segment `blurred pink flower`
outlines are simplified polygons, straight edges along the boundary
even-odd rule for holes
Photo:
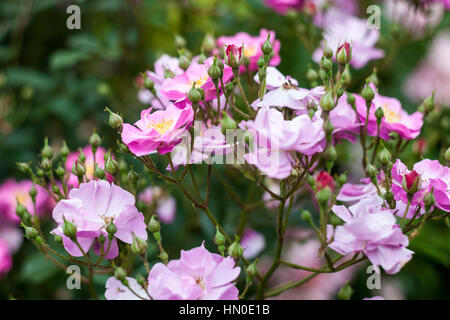
[[[33,216],[35,212],[33,202],[29,193],[33,185],[33,182],[29,180],[16,181],[12,179],[6,179],[0,186],[0,221],[4,220],[16,223],[20,223],[20,219],[16,214],[15,210],[16,210],[17,201],[21,203]],[[50,199],[48,192],[39,185],[34,185],[37,191],[36,200],[36,207],[39,215],[43,215],[45,211],[49,209]]]
[[[342,226],[338,226],[334,229],[330,224],[328,227],[328,236],[334,241],[328,246],[341,254],[347,255],[359,252],[363,252],[374,266],[382,266],[386,273],[390,274],[397,273],[412,257],[413,252],[406,248],[409,243],[407,236],[403,234],[400,226],[396,224],[396,220],[391,210],[382,207],[383,201],[379,196],[373,196],[362,200],[348,208],[342,205],[334,205],[332,209],[335,214],[346,223]]]
[[[329,113],[329,119],[334,128],[333,135],[334,139],[346,139],[352,142],[356,142],[356,135],[359,135],[360,128],[363,124],[359,120],[355,112],[352,108],[347,102],[347,95],[345,92],[339,99],[337,104],[335,108]],[[356,95],[355,96],[356,99],[363,99]]]
[[[0,277],[5,274],[8,273],[12,266],[12,258],[10,253],[9,248],[7,243],[0,239]]]
[[[111,277],[107,280],[106,285],[105,298],[108,300],[142,300],[129,290],[126,286],[122,284],[122,282],[118,280],[114,277]],[[128,284],[135,293],[137,293],[140,297],[148,299],[148,296],[144,288],[140,285],[138,283],[135,279],[130,277],[126,277]]]
[[[415,206],[419,204],[424,208],[425,206],[423,202],[425,196],[433,190],[433,194],[436,202],[435,205],[442,210],[450,213],[450,168],[443,166],[436,160],[425,159],[414,164],[412,172],[402,163],[400,159],[397,159],[392,168],[392,181],[393,179],[392,191],[396,200],[400,200],[406,204],[408,201],[407,192],[405,191],[404,186],[408,188],[415,182],[413,180],[418,179],[418,189],[412,198],[411,205]]]
[[[200,246],[187,251],[182,250],[180,259],[170,261],[167,266],[161,263],[154,265],[149,274],[148,279],[148,291],[151,297],[156,300],[237,300],[239,292],[233,283],[240,274],[240,268],[235,266],[234,260],[230,257],[224,258],[217,254],[213,254],[206,250],[203,244]]]
[[[303,0],[264,0],[264,4],[277,12],[281,14],[285,14],[290,10],[301,10],[305,1]]]
[[[217,45],[223,48],[228,45],[234,45],[239,47],[243,45],[243,53],[244,57],[248,58],[250,62],[249,67],[250,71],[254,71],[258,69],[257,64],[258,59],[262,55],[261,46],[267,39],[270,32],[270,41],[272,44],[274,56],[271,59],[269,63],[270,66],[276,66],[281,62],[281,58],[279,54],[280,48],[281,46],[280,41],[275,39],[275,31],[268,31],[265,29],[261,29],[259,36],[254,37],[244,32],[240,32],[232,36],[222,36],[217,38]],[[241,71],[245,70],[245,66],[241,66]]]
[[[122,140],[134,155],[141,156],[156,152],[163,154],[170,152],[181,140],[181,136],[193,122],[194,112],[190,105],[186,105],[182,110],[171,103],[165,110],[157,110],[151,114],[152,108],[141,111],[141,119],[136,122],[135,125],[123,124],[122,136]]]
[[[256,257],[265,247],[266,243],[264,236],[260,233],[252,229],[246,229],[242,237],[241,241],[241,245],[243,249],[243,257],[247,259],[251,259]]]
[[[381,96],[376,90],[374,85],[370,84],[372,88],[375,92],[375,96],[370,107],[367,131],[370,136],[377,136],[377,122],[375,112],[378,108],[382,108],[384,115],[381,122],[380,131],[380,137],[385,140],[390,140],[389,133],[396,132],[404,139],[414,139],[419,135],[423,124],[423,116],[421,112],[417,111],[410,115],[402,109],[401,103],[395,98]],[[361,122],[365,122],[367,111],[366,103],[364,99],[356,98],[356,106]]]
[[[213,62],[213,57],[210,57],[201,64],[194,59],[192,60],[190,65],[186,71],[172,78],[165,79],[162,85],[161,93],[171,100],[177,101],[187,99],[188,93],[195,83],[196,88],[203,88],[205,95],[205,101],[209,101],[216,98],[216,89],[214,84],[208,73],[209,68]],[[233,76],[231,68],[225,65],[223,72],[223,83],[226,84]]]
[[[135,206],[135,199],[133,195],[119,187],[104,180],[99,180],[86,183],[82,183],[79,188],[73,188],[69,193],[68,199],[61,200],[56,206],[53,211],[53,218],[58,224],[57,228],[51,232],[62,236],[65,249],[73,256],[78,257],[84,254],[71,239],[64,235],[63,230],[64,219],[73,223],[77,228],[77,239],[84,252],[88,252],[94,242],[101,234],[107,238],[104,245],[105,253],[109,244],[108,235],[105,229],[111,221],[118,228],[111,243],[111,247],[105,258],[112,259],[118,255],[118,248],[117,239],[130,244],[133,242],[133,234],[146,241],[147,237],[146,226],[144,220],[144,216],[139,212]],[[94,250],[98,255],[100,252],[100,246],[97,240],[94,246]]]
[[[339,46],[346,42],[350,42],[352,49],[352,58],[350,62],[350,65],[358,69],[362,68],[370,61],[384,57],[384,53],[382,50],[375,47],[379,37],[379,30],[375,29],[368,29],[366,21],[367,20],[347,15],[340,14],[326,23],[324,33],[324,40],[320,48],[315,51],[312,58],[317,62],[319,62],[322,56],[325,44],[333,50],[334,56]]]
[[[159,187],[153,187],[149,186],[143,191],[139,195],[138,200],[143,202],[151,206],[156,205],[156,213],[162,222],[168,224],[172,223],[175,218],[176,210],[176,202],[174,198],[168,195]]]
[[[95,177],[94,157],[92,152],[92,148],[89,144],[82,149],[83,154],[86,156],[85,164],[84,162],[86,172],[85,175],[89,180],[93,180]],[[79,151],[68,154],[65,166],[68,173],[70,173],[67,183],[70,188],[74,187],[78,187],[78,177],[72,173],[72,169],[74,164],[78,159]],[[104,160],[106,152],[102,147],[98,147],[95,156],[95,163],[100,169],[105,169],[105,160]],[[110,174],[106,173],[106,178],[110,183],[115,179]]]

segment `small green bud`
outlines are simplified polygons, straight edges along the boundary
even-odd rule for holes
[[[324,129],[325,133],[330,134],[334,131],[334,127],[331,122],[332,121],[327,120],[324,126]]]
[[[326,160],[331,162],[335,162],[337,158],[337,152],[335,148],[332,144],[330,144],[325,151],[324,155]]]
[[[263,56],[262,55],[258,58],[257,63],[258,69],[260,69],[264,68],[265,64],[265,61]]]
[[[216,233],[214,239],[214,241],[217,246],[224,245],[226,244],[226,240],[225,236],[221,233],[218,227],[216,229]]]
[[[227,131],[225,130],[233,130],[237,128],[237,125],[235,120],[230,117],[226,111],[222,111],[223,118],[222,119],[220,123],[221,123],[221,128],[224,133]]]
[[[75,224],[69,221],[64,218],[63,231],[64,235],[71,239],[71,240],[75,241],[77,234],[77,228]]]
[[[208,33],[209,34],[206,34],[203,40],[201,47],[204,51],[209,52],[213,51],[216,46],[216,42],[214,37],[212,34]]]
[[[341,174],[337,177],[336,182],[337,182],[338,186],[342,187],[347,181],[347,177],[346,173],[343,173]]]
[[[113,222],[111,221],[106,227],[106,232],[108,233],[108,237],[111,239],[117,231],[117,228]]]
[[[330,71],[332,69],[332,65],[333,65],[331,60],[324,57],[322,57],[322,59],[319,65],[320,65],[321,69],[326,72]]]
[[[56,175],[61,179],[63,178],[61,177],[63,177],[65,173],[65,169],[59,165],[55,170]]]
[[[311,213],[307,210],[302,210],[301,215],[302,220],[310,224],[312,223],[312,218]]]
[[[375,95],[375,94],[372,88],[368,85],[366,85],[363,90],[362,92],[362,96],[365,100],[370,102],[371,101],[374,99]]]
[[[97,148],[101,143],[101,139],[99,135],[98,135],[96,131],[94,131],[94,132],[89,139],[89,143],[93,148]]]
[[[308,175],[307,179],[307,183],[312,187],[314,187],[316,182],[313,176],[312,175]]]
[[[354,105],[356,100],[355,96],[351,93],[347,93],[347,103],[352,106],[353,105]]]
[[[310,83],[318,80],[318,73],[313,69],[308,69],[306,76],[307,79]]]
[[[435,105],[434,100],[434,92],[432,95],[426,98],[423,102],[423,106],[425,111],[427,112],[431,112],[434,108]]]
[[[17,162],[16,165],[20,172],[28,174],[31,173],[31,169],[29,163],[25,162]]]
[[[154,214],[151,218],[149,223],[148,226],[149,229],[151,233],[159,232],[161,227],[160,223]]]
[[[225,94],[226,96],[230,96],[233,93],[235,85],[233,81],[232,82],[228,82],[225,86]]]
[[[30,196],[33,201],[34,202],[36,198],[37,194],[37,190],[34,184],[33,184],[29,192]]]
[[[256,277],[258,273],[257,262],[259,261],[255,260],[254,262],[249,265],[246,269],[246,274],[251,278]]]
[[[236,260],[240,259],[243,253],[243,249],[237,239],[230,245],[230,246],[228,250],[228,254]]]
[[[63,239],[60,235],[54,234],[54,240],[56,243],[63,244]]]
[[[107,158],[106,160],[105,167],[106,171],[112,175],[113,175],[118,172],[119,168],[119,166],[116,160],[114,160],[111,154],[111,152],[108,152],[106,158]]]
[[[98,242],[103,245],[105,243],[106,239],[106,238],[102,233],[98,238]]]
[[[42,169],[47,172],[48,171],[52,169],[52,162],[48,157],[47,159],[46,157],[42,159],[41,164]]]
[[[179,67],[183,70],[187,70],[189,68],[190,62],[188,58],[186,56],[182,54],[181,56],[180,54],[179,61]]]
[[[339,300],[350,300],[353,293],[353,289],[351,287],[348,282],[339,290],[339,291],[337,296]]]
[[[123,124],[123,120],[121,116],[117,114],[112,112],[107,106],[105,109],[105,111],[109,112],[109,118],[108,122],[111,127],[115,128],[119,129],[118,128],[122,127]]]
[[[35,239],[38,235],[39,234],[37,230],[33,227],[30,227],[24,226],[25,234],[26,238],[30,240],[31,240]]]
[[[323,50],[323,54],[327,59],[331,59],[333,56],[333,51],[330,47],[326,45],[324,49]]]
[[[380,107],[376,109],[375,114],[377,121],[378,124],[380,124],[382,119],[384,116],[384,112],[382,108]]]
[[[324,209],[326,208],[331,197],[331,190],[328,186],[324,188],[321,188],[316,194],[316,198],[320,206]]]
[[[389,151],[385,148],[383,147],[380,151],[378,155],[378,158],[381,164],[383,165],[387,165],[391,160],[391,155]]]
[[[177,49],[181,49],[185,47],[186,45],[186,41],[183,37],[178,34],[176,34],[174,38],[174,44]]]
[[[269,55],[271,54],[273,50],[272,45],[270,41],[270,33],[268,37],[261,46],[261,49],[264,55]]]
[[[202,100],[202,96],[200,91],[194,86],[189,90],[188,94],[188,98],[191,102],[193,104],[197,104]]]
[[[218,64],[213,63],[208,69],[208,74],[213,81],[216,80],[218,80],[220,78],[221,72],[220,68],[216,65]]]
[[[336,53],[336,59],[339,64],[344,65],[348,64],[350,61],[352,56],[351,47],[349,43],[347,42],[343,43],[338,49]]]
[[[114,271],[114,276],[117,280],[121,281],[125,281],[126,279],[127,274],[125,270],[123,268],[117,267]]]
[[[136,280],[140,286],[144,287],[144,289],[146,285],[146,281],[145,279],[142,275],[138,274],[140,275],[137,275]]]
[[[65,158],[69,155],[70,151],[67,145],[66,141],[63,141],[61,149],[60,148],[60,153],[63,158]]]
[[[163,251],[160,252],[159,257],[164,264],[167,264],[168,262],[168,256],[167,252],[163,250]]]
[[[334,109],[335,105],[333,96],[331,92],[327,92],[321,97],[320,101],[320,105],[322,109],[324,112],[328,112]]]
[[[51,147],[49,146],[48,142],[48,138],[45,138],[44,142],[44,146],[41,151],[41,153],[42,157],[50,159],[53,157],[53,151]]]
[[[133,237],[133,242],[131,246],[131,249],[134,254],[141,255],[145,254],[147,252],[147,248],[148,246],[147,242],[140,238],[136,236]]]
[[[389,203],[394,199],[394,195],[392,191],[386,191],[383,196],[385,200]]]
[[[136,184],[139,178],[139,176],[137,172],[132,168],[131,169],[128,174],[127,177],[129,181],[133,184]]]
[[[72,170],[72,171],[77,177],[81,177],[85,174],[86,170],[84,166],[79,160],[75,161],[75,165]]]
[[[445,158],[447,162],[450,162],[450,146],[446,151],[444,155]]]
[[[375,178],[377,174],[377,169],[372,164],[368,164],[366,169],[366,173],[369,178]]]
[[[154,81],[147,76],[145,74],[144,79],[144,84],[145,88],[151,91],[153,91],[154,87]]]
[[[96,164],[98,163],[95,163],[94,176],[99,179],[104,179],[105,177],[105,170],[101,168]]]

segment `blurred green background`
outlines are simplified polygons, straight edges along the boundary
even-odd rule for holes
[[[256,35],[261,27],[274,31],[281,42],[282,61],[279,70],[299,80],[300,86],[307,87],[305,72],[313,65],[310,55],[296,36],[295,26],[287,17],[281,16],[262,5],[260,0],[239,1],[235,0],[146,0],[78,0],[1,0],[0,5],[0,182],[9,177],[23,178],[16,169],[14,162],[36,160],[44,138],[48,136],[55,147],[65,138],[72,150],[84,145],[95,127],[103,135],[105,147],[114,147],[116,136],[106,123],[105,106],[124,114],[127,122],[135,121],[144,105],[138,101],[136,79],[140,72],[151,69],[154,61],[164,52],[177,57],[173,36],[178,33],[186,39],[190,50],[197,55],[205,33],[216,35],[231,35],[241,31]],[[406,298],[450,298],[450,232],[442,222],[429,224],[410,247],[415,252],[414,259],[395,278],[400,280]],[[13,269],[5,279],[0,280],[0,298],[56,298],[85,297],[83,293],[64,290],[66,275],[49,262],[27,242],[15,257]],[[404,96],[401,87],[405,78],[425,55],[432,36],[405,43],[390,63],[379,71],[382,94],[399,98],[410,113],[418,107]],[[214,231],[208,223],[200,218],[198,233],[190,233],[191,229],[183,227],[196,216],[189,204],[179,196],[176,222],[163,230],[170,247],[179,250],[189,244],[196,247],[205,236],[211,239]],[[431,144],[425,155],[437,160],[444,146],[449,147],[449,115],[448,107],[440,118],[426,124],[425,133]],[[237,208],[221,197],[220,185],[215,185],[212,208],[222,221],[233,220],[239,213]],[[69,30],[66,26],[66,7],[76,3],[81,9],[81,30]],[[355,289],[355,299],[373,295],[365,287],[366,275],[362,270],[351,283]],[[257,229],[266,235],[268,245],[266,252],[272,252],[274,229],[269,218]],[[363,79],[371,73],[371,65],[353,74],[352,88],[359,91]],[[386,35],[391,31],[390,23],[383,18],[381,34]],[[437,30],[450,27],[448,12]],[[388,52],[392,44],[382,39],[380,43]],[[408,149],[406,161],[410,163],[416,160]],[[246,187],[236,183],[237,192],[246,193]],[[257,228],[259,219],[255,214],[251,217]],[[99,293],[103,284],[104,277],[99,279]],[[300,219],[293,218],[293,224],[301,224]]]

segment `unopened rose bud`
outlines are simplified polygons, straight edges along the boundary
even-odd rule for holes
[[[319,66],[320,64],[321,69],[327,72],[331,70],[333,65],[331,60],[324,57],[322,57],[322,61],[321,59]]]
[[[28,227],[24,225],[23,225],[25,233],[26,238],[30,240],[31,240],[35,239],[38,235],[39,234],[37,230],[33,227]]]
[[[37,190],[34,184],[33,184],[29,192],[29,194],[33,202],[36,200],[37,192]]]
[[[136,280],[140,286],[144,287],[145,289],[146,285],[146,280],[143,276],[139,274],[138,276],[137,274]]]
[[[238,47],[234,45],[230,44],[232,45],[227,45],[225,52],[225,64],[226,64],[232,68],[235,69],[239,68],[239,67],[243,62],[242,47]]]
[[[384,116],[384,112],[382,108],[380,107],[376,109],[375,114],[377,121],[378,124],[380,124],[382,120],[382,119]]]
[[[346,42],[338,48],[336,55],[336,59],[339,64],[344,65],[348,64],[350,62],[352,53],[350,44],[347,42]]]
[[[389,151],[385,148],[383,147],[380,151],[378,155],[378,158],[381,164],[383,165],[387,165],[391,160],[391,155]]]
[[[42,169],[46,172],[52,169],[52,161],[48,158],[43,158],[41,162],[41,165]]]
[[[106,227],[106,231],[108,234],[108,236],[111,240],[112,238],[116,233],[117,231],[117,228],[113,222],[111,221]]]
[[[420,175],[414,170],[413,170],[407,174],[404,175],[402,180],[402,184],[403,188],[408,194],[412,195],[416,193],[419,188],[420,182]]]
[[[213,63],[208,69],[208,74],[213,81],[218,80],[220,77],[221,71],[217,64]]]
[[[356,100],[355,96],[352,93],[348,93],[347,96],[347,103],[352,106],[353,105],[354,105]]]
[[[182,70],[186,70],[188,69],[190,65],[190,61],[185,55],[181,54],[179,58],[179,66]]]
[[[104,179],[105,177],[105,171],[104,169],[99,167],[97,164],[98,163],[95,163],[94,176],[99,179]]]
[[[50,159],[53,157],[53,151],[51,147],[49,146],[48,142],[48,138],[45,138],[44,142],[44,146],[41,151],[41,153],[42,157]]]
[[[333,56],[333,51],[327,44],[323,50],[323,54],[327,59],[331,59]]]
[[[123,268],[117,267],[114,271],[114,276],[117,280],[121,281],[125,281],[126,279],[127,274],[125,270]]]
[[[98,135],[96,131],[94,131],[94,132],[89,139],[89,141],[88,141],[91,146],[96,149],[101,143],[101,139],[99,135]]]
[[[62,230],[63,230],[64,235],[71,239],[73,241],[77,240],[76,239],[77,233],[77,228],[75,224],[65,219],[64,218],[64,222]]]
[[[118,172],[119,168],[119,166],[116,160],[114,160],[111,154],[111,152],[108,152],[106,158],[105,166],[106,172],[107,172],[112,175],[116,174]]]
[[[148,246],[147,242],[140,238],[136,236],[134,236],[132,246],[131,244],[131,249],[134,254],[141,255],[145,254],[147,252],[147,248]]]
[[[118,128],[122,127],[123,121],[123,120],[121,116],[117,114],[112,112],[107,106],[105,109],[109,114],[109,118],[108,122],[111,127],[115,128],[119,129]]]
[[[206,52],[210,52],[214,50],[216,46],[216,42],[214,37],[212,34],[208,33],[209,34],[206,34],[203,40],[201,48]]]
[[[174,44],[177,49],[181,49],[185,47],[186,46],[186,42],[184,38],[178,34],[176,34],[174,38]]]
[[[330,134],[333,133],[334,129],[334,127],[331,122],[332,121],[327,120],[327,121],[324,126],[324,130],[326,134]]]
[[[257,260],[254,261],[254,262],[249,265],[246,269],[246,274],[251,278],[257,276],[258,272],[257,264]]]
[[[339,290],[339,291],[337,296],[339,300],[350,300],[353,293],[353,289],[351,287],[348,282]]]
[[[221,123],[221,128],[223,133],[226,133],[226,130],[233,130],[237,128],[237,125],[235,120],[230,117],[226,111],[222,111],[223,118],[222,119],[220,123]]]
[[[160,223],[154,214],[151,218],[149,223],[148,226],[149,229],[151,233],[159,232],[161,227]]]
[[[316,194],[316,198],[321,208],[326,209],[328,202],[331,197],[331,190],[327,185],[325,188],[321,188]]]
[[[23,173],[27,174],[31,173],[31,171],[30,164],[26,162],[17,162],[16,165],[20,172],[21,171]]]
[[[65,169],[63,167],[59,166],[55,169],[55,172],[58,177],[58,178],[62,179],[65,173]]]
[[[313,69],[308,69],[306,76],[307,80],[311,83],[317,81],[318,79],[318,73]]]
[[[336,181],[340,188],[341,187],[347,182],[347,175],[344,173],[340,174],[337,178]]]
[[[260,69],[264,68],[265,64],[265,61],[262,55],[258,58],[257,63],[258,69]]]
[[[98,238],[98,242],[103,245],[105,243],[106,239],[106,238],[102,233]]]
[[[311,213],[307,210],[302,210],[301,215],[302,220],[308,223],[309,224],[313,223],[312,222],[312,220]]]
[[[450,146],[446,151],[444,156],[447,162],[450,162]]]
[[[240,259],[241,256],[242,258],[243,250],[243,249],[238,240],[236,239],[230,246],[228,250],[228,254],[236,260]]]
[[[424,201],[426,212],[428,212],[435,203],[435,198],[433,192],[433,190],[430,190],[432,191],[427,194],[426,194],[423,201]]]
[[[163,250],[163,251],[160,252],[159,257],[164,264],[167,264],[168,262],[168,256],[167,252]]]
[[[131,169],[128,174],[127,177],[129,181],[133,184],[136,184],[138,179],[139,179],[139,176],[137,172],[132,168]]]
[[[425,111],[429,113],[430,112],[434,109],[435,104],[434,103],[434,92],[432,95],[426,98],[423,102],[423,106]]]
[[[366,169],[366,173],[369,178],[375,178],[377,175],[377,169],[372,164],[368,164]]]
[[[54,237],[53,238],[56,243],[63,244],[63,239],[60,235],[54,234]]]
[[[63,158],[63,159],[67,157],[69,155],[70,151],[67,145],[66,141],[63,141],[62,146],[60,150],[60,153]]]
[[[386,191],[383,196],[385,200],[389,203],[394,199],[394,195],[392,191]]]
[[[190,100],[192,104],[197,104],[202,100],[202,96],[200,91],[199,90],[199,89],[194,86],[189,90],[188,95],[189,102]]]
[[[78,160],[74,162],[76,163],[75,164],[72,169],[72,173],[74,173],[77,177],[81,177],[85,174],[86,170],[83,164]]]
[[[335,105],[333,96],[331,92],[327,92],[321,97],[320,101],[320,105],[323,111],[325,112],[329,112],[334,109]]]
[[[272,44],[270,41],[270,34],[267,39],[264,42],[261,47],[261,51],[262,51],[264,55],[271,55],[272,51],[273,51]]]
[[[214,242],[218,248],[219,252],[223,255],[224,255],[226,240],[225,236],[221,233],[218,227],[216,227],[216,233],[214,238]]]
[[[326,160],[331,162],[335,162],[337,158],[337,152],[334,146],[330,144],[325,151],[324,155]]]
[[[366,85],[363,90],[362,92],[362,96],[366,101],[370,102],[374,99],[375,95],[375,94],[372,88],[368,85]]]

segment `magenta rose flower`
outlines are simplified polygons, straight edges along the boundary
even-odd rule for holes
[[[363,124],[359,120],[357,115],[350,105],[347,102],[347,95],[345,92],[339,99],[337,104],[335,108],[329,112],[329,119],[334,128],[333,137],[338,140],[341,139],[346,139],[352,142],[356,142],[356,135],[359,135],[360,128]],[[362,98],[356,95],[355,96],[356,99],[361,100]]]
[[[210,253],[203,245],[187,251],[182,250],[180,259],[170,261],[167,266],[161,263],[154,265],[149,274],[148,279],[148,292],[153,299],[158,300],[237,300],[239,292],[234,283],[240,273],[240,268],[235,266],[233,258],[229,257],[224,258],[217,254]]]
[[[378,108],[382,108],[384,113],[380,127],[380,137],[385,140],[389,140],[389,133],[396,132],[404,139],[414,139],[419,135],[423,124],[423,116],[421,112],[416,112],[410,115],[402,109],[401,102],[394,98],[381,96],[376,90],[374,85],[370,84],[372,88],[375,92],[375,96],[372,102],[369,112],[368,124],[367,131],[370,136],[377,136],[377,125],[375,112]],[[356,107],[360,120],[364,123],[366,118],[367,110],[365,100],[356,98]]]
[[[304,0],[265,0],[264,3],[267,7],[269,7],[280,14],[285,14],[290,10],[301,10],[303,6],[304,2]]]
[[[241,240],[241,245],[243,249],[243,257],[247,259],[251,259],[256,257],[266,246],[266,241],[264,235],[250,228],[245,230]]]
[[[77,239],[84,252],[88,252],[94,243],[94,251],[100,255],[100,244],[96,239],[101,235],[105,236],[104,251],[106,259],[114,259],[118,254],[118,246],[117,239],[129,244],[133,243],[133,234],[146,241],[147,237],[146,226],[144,220],[144,216],[139,212],[135,206],[135,199],[133,195],[113,183],[111,184],[104,180],[98,180],[87,183],[83,183],[77,188],[73,188],[69,193],[68,199],[61,200],[56,206],[53,211],[53,218],[59,226],[51,232],[62,236],[65,249],[73,256],[78,257],[84,255],[78,247],[71,239],[64,235],[63,230],[64,219],[71,222],[77,227]],[[109,251],[107,252],[109,244],[108,236],[106,228],[112,222],[118,231],[114,234]]]
[[[20,219],[16,214],[15,210],[16,210],[17,201],[20,203],[34,216],[35,212],[33,202],[29,193],[33,185],[33,182],[29,180],[24,180],[18,182],[12,179],[8,179],[0,185],[0,220],[3,218],[7,221],[19,223]],[[47,210],[49,209],[50,199],[48,192],[39,185],[34,185],[37,191],[36,200],[36,207],[39,215],[43,214]]]
[[[92,147],[89,145],[83,148],[82,151],[86,157],[85,164],[84,162],[86,172],[85,175],[89,180],[93,180],[95,176],[94,157],[92,151]],[[78,187],[79,183],[78,181],[78,177],[72,173],[72,168],[75,162],[78,160],[79,153],[78,151],[69,154],[67,158],[65,166],[67,171],[71,173],[70,174],[67,183],[69,187]],[[95,156],[95,164],[100,168],[105,170],[105,161],[104,159],[106,152],[102,147],[98,147]],[[110,183],[115,179],[110,174],[106,173],[106,178]]]
[[[8,273],[12,266],[12,258],[10,253],[9,248],[7,243],[0,239],[0,277],[5,274]]]
[[[259,36],[254,37],[244,32],[240,32],[232,36],[222,36],[217,38],[217,43],[218,47],[224,47],[229,45],[233,45],[238,47],[243,46],[243,56],[249,59],[250,63],[248,68],[252,71],[258,70],[257,63],[258,59],[262,55],[261,46],[267,39],[270,32],[270,41],[272,45],[274,55],[271,59],[269,63],[270,66],[276,66],[281,62],[281,58],[279,54],[280,49],[281,45],[279,40],[275,40],[275,31],[268,31],[265,29],[261,29]],[[240,70],[244,72],[245,67],[241,65]]]
[[[332,249],[343,255],[360,252],[364,253],[373,265],[380,266],[389,274],[397,273],[412,257],[413,252],[406,248],[409,243],[407,236],[402,233],[400,226],[396,224],[396,219],[391,210],[382,207],[384,201],[376,195],[362,200],[348,208],[342,205],[335,205],[332,209],[335,214],[346,223],[342,226],[337,226],[334,230],[331,225],[328,226],[329,232],[329,237],[334,241],[328,246]]]
[[[450,212],[450,168],[443,166],[436,160],[425,159],[413,165],[413,170],[409,170],[398,158],[392,169],[392,181],[393,179],[392,191],[396,200],[400,200],[407,204],[408,198],[406,189],[417,189],[411,200],[411,205],[415,206],[419,204],[424,208],[425,206],[423,201],[425,196],[432,191],[436,202],[435,203],[436,207],[447,212]]]
[[[192,123],[194,115],[192,107],[188,105],[181,109],[172,104],[164,110],[157,110],[151,114],[152,108],[141,111],[141,119],[137,121],[134,125],[127,124],[123,124],[123,128],[121,136],[123,143],[127,145],[130,151],[137,156],[141,156],[156,152],[163,154],[170,152],[181,141],[181,137]]]
[[[195,60],[193,60],[186,71],[172,78],[165,79],[160,92],[170,100],[177,101],[187,99],[188,93],[195,83],[196,88],[203,88],[205,95],[205,101],[209,101],[216,98],[216,89],[212,80],[208,74],[208,70],[213,62],[213,57],[206,59],[202,65]],[[226,65],[223,70],[223,81],[225,85],[233,76],[232,69]]]

